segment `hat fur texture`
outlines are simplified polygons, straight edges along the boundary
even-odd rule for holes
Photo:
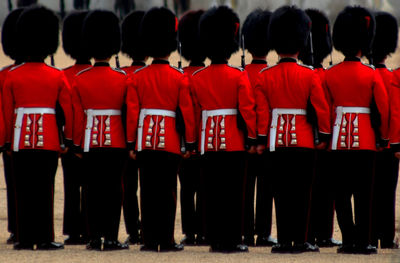
[[[242,35],[244,38],[244,46],[253,56],[260,57],[265,57],[270,50],[270,45],[268,37],[268,29],[270,18],[272,13],[268,10],[256,9],[249,14],[245,20],[243,26],[242,31]]]
[[[141,61],[145,60],[146,56],[144,52],[143,42],[139,35],[140,25],[141,27],[141,22],[145,14],[144,11],[135,10],[128,14],[124,19],[121,26],[122,41],[122,45],[121,50],[124,54],[128,55],[131,58],[136,61]]]

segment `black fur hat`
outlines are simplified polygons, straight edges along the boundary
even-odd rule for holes
[[[180,43],[181,41],[182,49],[181,47],[183,57],[187,60],[193,62],[198,62],[200,63],[204,61],[206,57],[204,50],[200,42],[199,33],[199,24],[200,18],[204,12],[203,10],[198,10],[196,11],[189,11],[184,14],[181,18],[179,22],[178,31],[178,36]]]
[[[313,57],[314,63],[312,63],[311,52],[310,39],[307,43],[307,46],[301,51],[298,58],[308,65],[317,65],[322,63],[325,57],[329,55],[332,51],[332,40],[329,20],[325,14],[321,11],[316,9],[306,9],[305,12],[310,18],[312,23],[311,30],[312,34],[313,52]]]
[[[244,38],[244,45],[247,50],[254,56],[263,57],[267,55],[270,50],[270,45],[268,41],[268,28],[271,15],[271,12],[267,10],[256,9],[248,15],[244,22],[242,30],[242,34]]]
[[[18,60],[17,42],[16,27],[17,22],[19,17],[23,11],[25,9],[21,8],[19,8],[10,12],[4,21],[1,32],[1,37],[2,47],[5,55],[9,56],[10,58],[14,60]]]
[[[62,42],[65,53],[74,58],[72,59],[85,61],[89,60],[88,52],[84,48],[82,37],[82,32],[83,24],[84,20],[88,13],[88,11],[76,11],[71,13],[65,18],[63,23],[62,38]]]
[[[398,42],[398,24],[396,18],[392,15],[386,12],[375,12],[376,27],[376,31],[375,36],[372,47],[372,57],[374,63],[380,63],[384,58],[390,54],[395,52]]]
[[[145,60],[146,56],[143,50],[143,42],[139,36],[139,32],[142,20],[145,14],[145,11],[133,11],[127,15],[124,19],[121,26],[122,44],[121,51],[127,55],[131,58],[136,61],[141,61]]]
[[[356,56],[359,50],[361,50],[362,55],[369,55],[371,48],[375,32],[375,19],[371,12],[365,8],[358,6],[348,6],[341,12],[340,12],[334,24],[333,31],[333,43],[335,48],[346,56]]]
[[[283,6],[274,11],[271,16],[269,28],[269,33],[271,48],[275,50],[279,54],[294,54],[300,51],[306,46],[311,28],[311,20],[304,11],[295,6]]]
[[[105,59],[109,58],[113,55],[117,54],[120,50],[121,42],[121,35],[119,23],[119,19],[113,12],[104,10],[96,10],[89,12],[84,21],[83,30],[83,40],[85,49],[88,50],[88,54],[90,58],[101,59]]]
[[[145,49],[145,54],[151,57],[156,58],[164,57],[168,55],[177,49],[177,40],[178,20],[171,10],[164,7],[155,7],[148,10],[143,18],[140,31],[140,35],[143,40],[143,42]]]
[[[17,37],[18,41],[17,47],[23,61],[40,61],[45,59],[46,57],[55,53],[59,44],[59,18],[54,12],[43,6],[35,5],[25,9],[20,16],[17,23]]]
[[[239,35],[240,21],[238,15],[230,8],[226,6],[220,6],[218,7],[213,7],[203,14],[200,20],[199,31],[201,42],[206,52],[206,56],[213,61],[220,60],[228,60],[232,54],[238,50],[239,46]]]

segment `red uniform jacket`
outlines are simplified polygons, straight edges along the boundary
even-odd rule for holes
[[[12,67],[16,66],[14,63],[13,65],[9,65],[5,67],[0,70],[0,147],[4,145],[5,144],[6,136],[6,132],[4,119],[3,108],[2,93],[3,95],[3,88],[6,76],[8,72]]]
[[[36,63],[33,62],[21,64],[13,68],[8,72],[4,85],[4,92],[3,96],[6,131],[6,142],[14,141],[13,135],[15,128],[17,115],[14,111],[19,108],[41,108],[56,109],[57,100],[64,111],[65,121],[64,134],[66,139],[72,140],[72,135],[73,113],[71,105],[71,97],[69,91],[69,85],[63,72],[60,70],[42,63]],[[13,148],[24,149],[37,149],[57,151],[60,150],[60,141],[58,128],[55,114],[35,114],[24,114],[20,128],[20,138],[17,146],[13,144]]]
[[[245,69],[248,74],[251,86],[253,89],[254,92],[261,70],[267,67],[267,62],[264,60],[253,60],[252,63],[245,66]]]
[[[177,154],[181,154],[181,149],[180,136],[177,131],[176,126],[176,118],[162,114],[151,114],[144,117],[142,126],[138,125],[140,112],[145,110],[156,109],[173,113],[177,112],[178,106],[181,111],[183,116],[185,127],[185,140],[188,145],[195,143],[193,104],[188,85],[188,79],[180,70],[170,66],[168,61],[162,60],[154,60],[152,64],[138,70],[133,74],[129,76],[128,84],[127,109],[127,141],[132,149],[135,141],[138,149],[139,144],[143,150],[154,150],[165,151]],[[137,138],[139,134],[138,129],[142,129],[142,138],[140,142]]]
[[[125,102],[127,89],[126,82],[126,74],[121,70],[111,68],[108,63],[97,63],[92,67],[82,71],[76,75],[74,84],[72,88],[72,95],[75,115],[74,128],[74,136],[73,141],[75,145],[85,148],[85,137],[89,142],[88,148],[125,148],[125,135],[121,116],[121,112],[115,115],[108,113],[100,113],[92,118],[94,120],[88,122],[89,110],[116,111],[121,111]]]
[[[276,123],[272,123],[272,114],[273,109],[297,109],[306,112],[308,104],[310,101],[317,114],[319,133],[326,137],[330,134],[330,113],[321,84],[318,74],[310,67],[298,64],[296,59],[284,58],[275,66],[267,68],[260,73],[260,77],[256,89],[257,113],[257,123],[259,136],[266,145],[266,136],[271,136],[269,132],[272,125],[277,129],[275,139],[271,137],[269,141],[275,140],[276,147],[291,147],[314,148],[314,140],[313,127],[307,120],[306,113],[298,115],[294,114],[282,114],[278,116]]]
[[[196,112],[228,109],[232,109],[240,111],[235,115],[222,115],[209,117],[205,120],[199,117],[197,119],[202,121],[196,126],[199,127],[198,132],[201,138],[202,127],[204,133],[204,141],[199,144],[201,150],[203,146],[204,151],[245,151],[244,131],[238,128],[238,118],[237,114],[241,114],[245,122],[249,139],[256,140],[256,126],[255,103],[254,96],[247,73],[243,69],[231,66],[227,64],[212,64],[196,72],[192,75],[191,82],[195,104],[197,108]],[[203,120],[205,122],[203,127]]]
[[[75,80],[75,76],[80,72],[86,69],[91,67],[91,65],[89,64],[76,64],[74,65],[63,69],[65,75],[70,85],[70,88],[72,88],[72,84],[73,86]]]
[[[391,147],[396,151],[400,151],[400,68],[393,72],[392,84],[389,91],[390,105],[390,139]]]
[[[147,65],[143,62],[133,62],[131,66],[122,67],[121,69],[128,75],[136,73],[135,72],[135,71]]]
[[[382,79],[377,71],[372,67],[364,64],[357,58],[350,58],[326,70],[326,85],[330,95],[334,111],[332,113],[332,122],[336,121],[336,110],[338,106],[347,107],[357,107],[370,108],[371,103],[374,99],[380,114],[381,122],[380,131],[384,139],[388,139],[388,127],[389,109],[387,93]],[[371,124],[370,114],[360,113],[345,113],[337,126],[339,130],[339,137],[336,143],[337,150],[376,150],[376,146],[375,133]]]

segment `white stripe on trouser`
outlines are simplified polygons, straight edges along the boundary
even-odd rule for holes
[[[216,110],[203,110],[202,113],[202,121],[201,140],[201,154],[204,154],[205,150],[205,143],[206,127],[207,121],[209,117],[219,116],[232,115],[237,115],[238,111],[237,109],[218,109]]]
[[[140,151],[142,150],[143,127],[145,117],[149,115],[161,116],[166,117],[164,116],[175,118],[176,116],[176,112],[168,110],[158,109],[141,109],[139,117],[138,129],[137,140],[137,150]]]
[[[305,115],[307,114],[306,110],[302,109],[282,108],[276,108],[272,110],[272,119],[270,129],[270,150],[271,152],[275,151],[276,134],[277,132],[278,120],[279,116],[284,114],[293,115]]]
[[[93,121],[95,116],[116,116],[121,115],[121,111],[120,110],[110,109],[102,109],[98,110],[92,109],[85,110],[85,111],[87,118],[87,122],[85,131],[84,144],[84,152],[89,152],[91,136],[92,136]]]
[[[14,136],[13,151],[17,152],[18,150],[19,152],[19,145],[21,133],[22,124],[23,118],[25,114],[55,114],[55,109],[51,108],[43,108],[39,107],[25,108],[21,107],[16,109],[15,110],[16,115],[17,113],[14,129]]]
[[[349,107],[337,106],[336,109],[336,117],[333,129],[332,142],[332,150],[337,150],[337,144],[339,136],[340,129],[342,122],[343,115],[347,114],[348,113],[355,113],[360,114],[358,113],[370,114],[370,109],[367,107]]]

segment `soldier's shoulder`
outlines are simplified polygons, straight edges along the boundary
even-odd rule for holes
[[[182,74],[185,72],[181,69],[172,65],[170,65],[171,68],[177,71]]]
[[[243,72],[245,69],[241,67],[232,65],[228,63],[227,65],[231,68],[238,70],[241,72]]]
[[[329,70],[334,68],[342,64],[344,62],[340,62],[340,63],[330,65],[326,70]]]
[[[306,65],[302,63],[298,63],[298,65],[302,67],[310,70],[314,70],[314,67],[309,65]]]
[[[9,65],[2,67],[0,70],[0,72],[2,72],[10,69],[15,66],[13,65]]]
[[[24,65],[26,64],[24,63],[22,63],[20,64],[10,68],[9,72],[15,71],[16,70],[20,68]]]
[[[59,68],[48,64],[45,65],[50,68],[58,71],[62,71],[63,70]]]
[[[134,73],[135,74],[147,68],[149,65],[146,65],[140,68],[135,70]]]
[[[260,73],[267,71],[276,67],[278,64],[275,65],[269,66],[268,66],[260,70]]]
[[[111,67],[112,70],[121,74],[125,75],[126,76],[127,75],[125,71],[119,68],[117,68]]]
[[[91,70],[92,68],[93,70],[93,67],[89,67],[87,68],[82,70],[75,75],[78,76],[79,76]]]
[[[195,72],[191,75],[194,76],[200,72],[206,69],[208,66],[206,66],[204,67],[199,69],[195,71]]]
[[[373,65],[362,62],[361,63],[362,65],[367,67],[373,70],[375,70],[376,69],[374,65],[373,67]]]

